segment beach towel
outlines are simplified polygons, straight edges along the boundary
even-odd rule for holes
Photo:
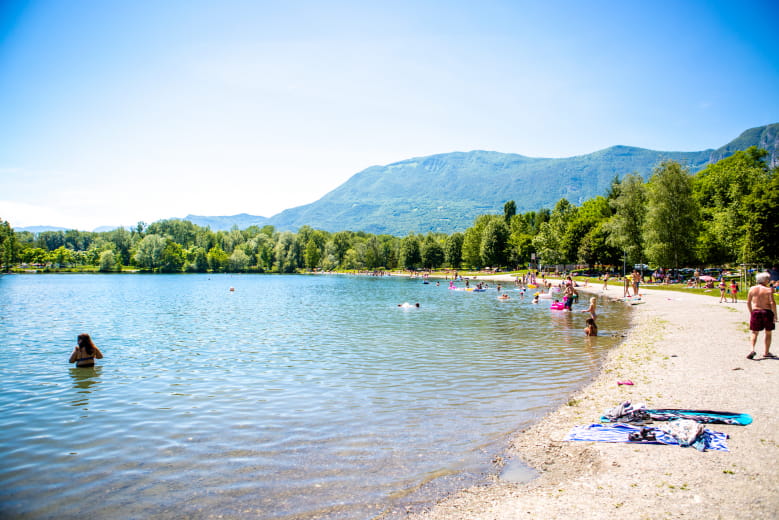
[[[620,422],[625,423],[649,421],[670,421],[678,419],[688,419],[704,424],[716,424],[747,425],[752,423],[753,419],[749,414],[721,411],[686,409],[647,409],[643,404],[634,406],[627,401],[609,410],[600,418],[601,422]]]
[[[719,432],[713,431],[699,425],[693,421],[687,421],[692,424],[675,425],[667,431],[660,428],[640,427],[623,423],[607,424],[594,424],[574,427],[563,440],[568,441],[594,441],[599,442],[657,444],[675,445],[684,447],[692,446],[701,451],[711,450],[728,452],[726,441],[729,435]],[[690,436],[690,432],[695,432],[694,438]],[[642,440],[631,440],[631,433],[633,438]],[[696,427],[700,426],[700,430]]]

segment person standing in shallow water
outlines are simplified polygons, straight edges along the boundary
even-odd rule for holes
[[[70,356],[69,363],[76,363],[76,367],[93,367],[95,364],[95,359],[102,359],[104,354],[95,346],[89,334],[80,334],[77,339],[77,345]]]
[[[770,348],[772,339],[772,332],[775,328],[777,317],[776,304],[772,289],[769,285],[770,281],[770,274],[766,272],[757,274],[756,279],[757,284],[749,290],[747,298],[747,307],[750,314],[751,351],[746,358],[752,359],[756,356],[755,348],[758,335],[760,331],[764,330],[764,343],[765,347],[764,354],[764,358],[776,358],[776,356],[770,352]]]

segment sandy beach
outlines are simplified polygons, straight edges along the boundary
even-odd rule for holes
[[[465,489],[443,499],[428,510],[408,516],[417,520],[549,518],[554,519],[673,518],[770,519],[779,517],[779,422],[776,392],[779,381],[779,359],[762,359],[763,339],[760,335],[755,361],[746,359],[749,349],[748,315],[745,302],[718,303],[719,298],[679,292],[642,289],[642,303],[634,306],[634,323],[624,342],[610,353],[599,376],[561,407],[530,428],[516,433],[511,439],[508,456],[523,461],[541,474],[526,484],[511,483],[495,478],[492,484]],[[597,423],[604,411],[626,401],[652,408],[687,408],[750,413],[755,421],[747,426],[711,424],[707,428],[728,434],[728,452],[706,451],[667,445],[569,441],[562,440],[574,426]],[[622,296],[622,287],[614,282],[605,294],[612,299]],[[617,380],[632,380],[634,386],[618,386]],[[779,354],[779,339],[775,338],[772,352]],[[599,284],[584,290],[601,294]],[[614,301],[604,305],[629,305]],[[580,302],[578,310],[587,308]]]

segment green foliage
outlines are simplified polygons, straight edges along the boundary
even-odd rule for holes
[[[677,268],[695,261],[695,245],[698,232],[699,206],[693,195],[693,179],[685,168],[673,161],[664,161],[656,169],[647,186],[647,212],[643,230],[643,238],[646,245],[646,253],[650,263]]]
[[[298,232],[280,231],[268,224],[214,231],[177,219],[98,233],[74,231],[14,232],[8,223],[0,220],[0,261],[6,270],[21,262],[46,265],[50,268],[92,266],[103,271],[121,270],[123,265],[133,265],[145,270],[164,272],[248,271],[289,273],[304,269],[343,269],[450,268],[515,267],[529,263],[534,252],[543,265],[568,264],[620,264],[625,251],[629,264],[646,262],[663,267],[680,267],[693,264],[777,263],[779,259],[779,218],[779,174],[766,165],[766,152],[752,147],[710,165],[694,176],[676,161],[660,162],[646,184],[639,173],[612,177],[605,196],[594,196],[577,205],[561,197],[551,210],[544,208],[517,214],[513,199],[503,203],[503,214],[490,213],[491,208],[477,206],[483,210],[464,231],[447,234],[430,231],[423,235],[409,232],[405,237],[350,231],[330,232],[304,225]],[[465,202],[456,201],[446,210],[457,212]],[[446,169],[445,162],[425,164]],[[484,164],[467,163],[480,171]]]
[[[502,266],[506,265],[507,252],[509,233],[508,228],[504,220],[497,216],[490,219],[485,225],[481,235],[480,250],[481,261],[482,265],[493,266]]]
[[[464,235],[458,232],[456,232],[446,237],[444,248],[444,257],[446,264],[453,268],[458,269],[462,262],[462,250]]]
[[[99,271],[104,272],[108,272],[112,271],[116,269],[116,256],[113,251],[109,249],[104,251],[100,253],[99,262]]]
[[[161,236],[154,234],[147,235],[138,243],[134,257],[135,264],[139,267],[146,269],[154,270],[161,265],[165,248],[167,243],[166,239]]]
[[[603,225],[608,236],[606,240],[607,245],[624,252],[629,264],[643,263],[644,255],[644,241],[643,236],[644,222],[646,218],[647,204],[646,188],[641,177],[635,174],[629,174],[624,177],[617,187],[613,187],[610,205],[614,213],[612,218]]]
[[[419,241],[416,235],[412,233],[402,239],[400,249],[400,264],[405,269],[415,269],[421,262],[421,251]]]
[[[422,266],[427,269],[431,269],[443,265],[445,258],[445,254],[444,249],[439,240],[433,234],[428,234],[425,238],[421,245],[420,255]]]
[[[744,263],[751,263],[761,256],[758,250],[762,248],[762,243],[756,242],[754,214],[751,207],[766,197],[765,188],[770,182],[770,176],[765,160],[768,152],[752,147],[744,151],[738,151],[733,155],[707,167],[696,175],[694,186],[695,197],[701,207],[701,214],[704,238],[699,241],[699,254],[704,262],[715,262],[730,259]]]

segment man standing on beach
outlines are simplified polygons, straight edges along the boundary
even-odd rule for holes
[[[746,358],[752,359],[756,356],[755,347],[759,331],[765,330],[764,336],[765,346],[764,358],[777,358],[770,351],[772,335],[777,319],[776,303],[774,298],[773,291],[769,286],[770,278],[770,274],[766,272],[757,274],[756,279],[757,285],[750,288],[747,298],[747,307],[750,314],[751,351]]]

